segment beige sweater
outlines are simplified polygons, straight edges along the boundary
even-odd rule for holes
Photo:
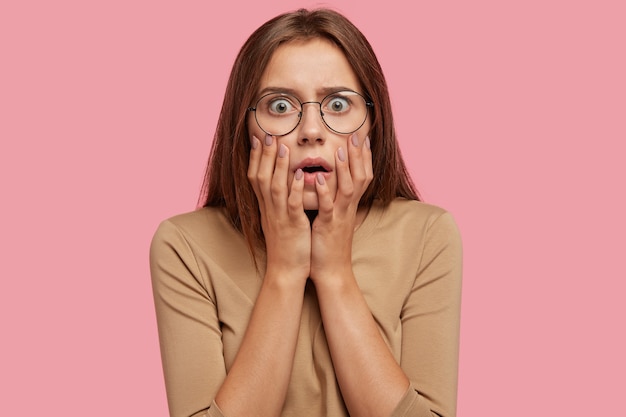
[[[364,296],[389,348],[411,382],[411,386],[391,416],[454,416],[456,407],[461,281],[461,244],[457,228],[451,216],[439,208],[419,202],[397,199],[385,208],[375,203],[353,238],[353,270]],[[205,416],[223,416],[213,400],[231,365],[242,340],[263,276],[257,272],[242,235],[233,228],[219,208],[205,208],[165,220],[158,229],[151,245],[151,268],[161,350],[170,414],[174,417]],[[282,415],[286,417],[321,417],[348,416],[336,379],[322,324],[314,286],[309,282],[306,287],[300,328],[292,375]],[[260,271],[265,269],[265,261],[262,255],[259,260]]]

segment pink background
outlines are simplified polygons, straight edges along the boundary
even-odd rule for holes
[[[626,120],[626,12],[622,1],[342,1],[329,4],[346,14],[367,36],[377,52],[389,81],[402,150],[425,200],[448,208],[457,218],[466,244],[458,416],[617,415],[622,408],[626,363],[624,357],[626,204],[624,200]],[[0,182],[2,191],[0,285],[0,381],[2,388],[1,415],[167,416],[147,260],[149,242],[159,220],[194,208],[229,69],[241,44],[254,28],[280,12],[320,3],[281,1],[266,2],[154,1],[4,1],[0,6]]]

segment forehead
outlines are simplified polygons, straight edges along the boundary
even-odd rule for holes
[[[336,88],[345,88],[360,91],[360,83],[349,62],[341,49],[328,40],[320,38],[301,41],[292,41],[277,48],[264,71],[260,81],[259,91],[266,89],[282,88],[292,90],[306,97],[319,95],[326,91]]]

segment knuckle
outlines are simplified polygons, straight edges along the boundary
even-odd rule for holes
[[[320,204],[319,208],[319,212],[326,217],[328,217],[332,215],[333,211],[333,207],[331,204],[325,205]]]
[[[361,173],[356,180],[356,182],[360,185],[366,184],[369,180],[368,179],[368,175],[364,173]]]
[[[272,193],[273,194],[278,194],[282,191],[283,187],[276,181],[273,181],[270,185],[270,190]]]
[[[256,176],[256,180],[259,184],[263,185],[267,185],[269,183],[270,179],[269,175],[268,175],[264,173],[258,173]]]
[[[291,211],[295,211],[299,209],[299,205],[297,200],[293,198],[289,198],[288,201],[288,209]]]
[[[354,195],[354,188],[351,184],[350,186],[348,186],[342,191],[343,195],[349,198],[353,197]]]

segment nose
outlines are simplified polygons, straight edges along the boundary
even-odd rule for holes
[[[302,114],[298,134],[298,144],[311,143],[318,143],[316,142],[324,143],[325,124],[322,119],[321,108],[321,104],[318,102],[306,102],[302,104]]]

